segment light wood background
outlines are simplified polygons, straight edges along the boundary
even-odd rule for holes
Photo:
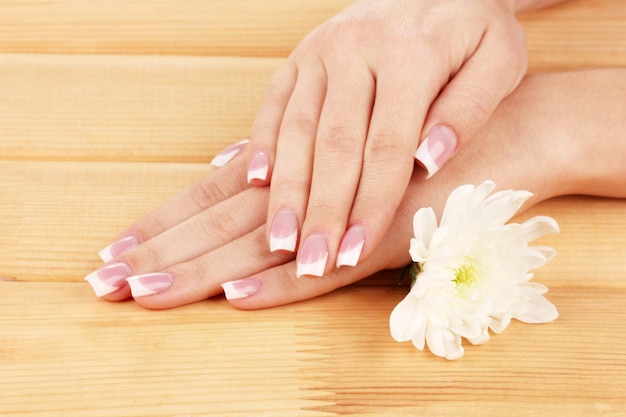
[[[225,1],[70,0],[42,1],[0,0],[0,416],[321,416],[344,415],[441,416],[626,416],[626,201],[571,196],[546,202],[531,210],[556,217],[563,232],[546,240],[558,250],[558,257],[536,277],[551,288],[549,296],[561,312],[557,322],[536,327],[515,323],[483,347],[468,347],[464,359],[452,363],[394,342],[388,334],[388,314],[407,290],[393,285],[349,287],[309,302],[256,312],[235,311],[221,297],[170,311],[145,311],[132,302],[112,304],[96,299],[82,278],[100,265],[96,252],[133,221],[206,173],[208,160],[226,145],[247,136],[267,80],[305,33],[350,3],[346,0],[233,0]],[[571,0],[562,5],[522,17],[529,41],[530,71],[537,72],[604,66],[626,66],[626,3],[622,0]]]

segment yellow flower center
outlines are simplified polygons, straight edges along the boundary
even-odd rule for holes
[[[471,288],[475,286],[479,282],[480,278],[480,271],[476,262],[472,257],[466,257],[463,264],[462,264],[454,271],[455,275],[454,283],[458,292],[462,292]]]

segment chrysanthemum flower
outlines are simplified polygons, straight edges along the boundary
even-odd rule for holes
[[[558,315],[556,308],[543,295],[548,291],[545,286],[531,282],[533,271],[549,262],[555,254],[554,248],[542,246],[528,246],[529,242],[560,229],[551,217],[538,216],[521,223],[506,223],[532,194],[526,191],[502,191],[491,194],[496,186],[493,182],[487,181],[478,186],[464,185],[454,190],[448,198],[439,226],[433,210],[429,207],[418,210],[414,218],[414,237],[411,241],[410,252],[417,274],[409,293],[394,309],[389,319],[392,337],[399,342],[411,340],[417,349],[423,350],[426,343],[433,354],[450,359],[459,359],[463,354],[462,337],[474,344],[481,344],[489,340],[489,329],[496,333],[503,331],[513,318],[528,323],[542,323],[554,320]]]

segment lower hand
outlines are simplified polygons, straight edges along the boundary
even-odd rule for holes
[[[536,193],[529,205],[559,194],[578,193],[626,197],[626,168],[623,163],[626,147],[622,134],[626,118],[626,105],[623,101],[626,81],[624,69],[563,74],[552,74],[529,77],[497,110],[484,129],[451,163],[449,168],[427,182],[420,174],[413,175],[409,187],[382,243],[365,262],[353,268],[335,269],[322,278],[296,278],[296,265],[293,254],[277,253],[269,254],[264,230],[269,193],[267,188],[249,188],[242,175],[247,166],[244,154],[181,193],[164,205],[131,226],[120,238],[132,238],[143,243],[116,256],[103,269],[115,269],[119,276],[133,275],[133,296],[138,303],[147,308],[169,308],[202,300],[220,294],[224,283],[249,296],[230,300],[239,308],[263,308],[307,299],[349,284],[384,269],[401,267],[410,261],[408,251],[413,215],[418,208],[431,205],[438,214],[450,191],[463,183],[479,183],[487,179],[495,181],[499,188],[525,189]],[[117,290],[103,296],[110,301],[126,299],[131,296],[131,291],[123,278]],[[603,133],[602,144],[595,141],[599,131]]]

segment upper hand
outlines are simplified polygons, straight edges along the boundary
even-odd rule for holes
[[[365,260],[375,249],[389,228],[409,182],[414,166],[414,153],[431,176],[485,124],[500,101],[516,87],[526,70],[525,37],[510,0],[361,0],[310,33],[293,52],[272,80],[253,127],[248,158],[248,180],[255,185],[265,185],[271,182],[266,237],[273,252],[294,252],[298,247],[298,275],[322,275],[341,265],[354,265]]]

